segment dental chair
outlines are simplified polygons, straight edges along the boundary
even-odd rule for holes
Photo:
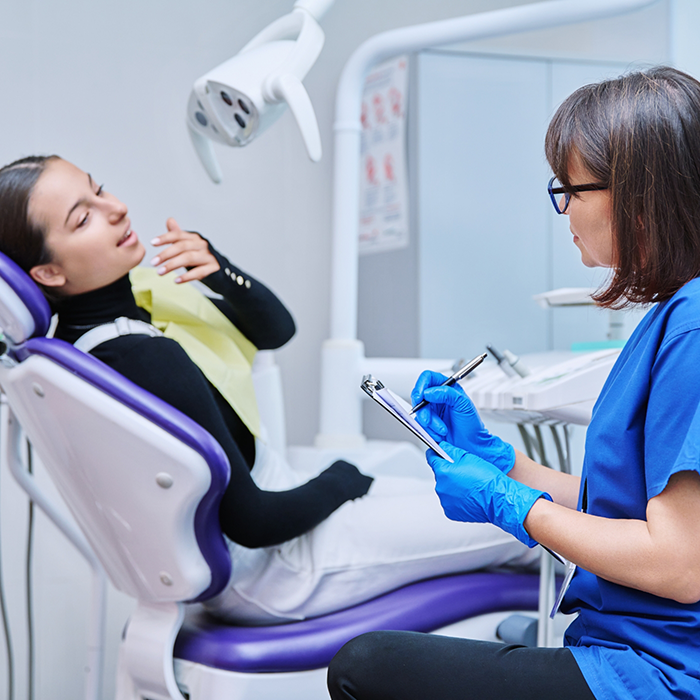
[[[217,594],[226,584],[231,574],[231,561],[218,521],[218,506],[230,474],[227,459],[219,444],[195,422],[98,361],[62,341],[46,337],[50,322],[50,310],[37,285],[11,261],[0,253],[0,324],[6,348],[0,363],[0,382],[10,408],[3,448],[9,468],[39,506],[61,527],[47,498],[37,490],[23,466],[21,451],[24,431],[73,516],[81,534],[72,537],[86,556],[93,556],[114,586],[135,599],[137,605],[124,631],[120,649],[116,694],[117,700],[326,699],[325,668],[336,651],[348,640],[366,631],[381,629],[433,631],[477,615],[506,610],[537,610],[539,577],[535,574],[478,572],[420,581],[351,608],[318,618],[267,627],[230,626],[208,616],[198,603]],[[99,681],[86,696],[98,697]]]

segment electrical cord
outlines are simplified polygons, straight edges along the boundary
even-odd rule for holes
[[[568,454],[565,454],[559,434],[557,430],[557,426],[553,425],[550,428],[553,440],[556,450],[559,462],[560,470],[564,473],[570,473],[568,466]],[[566,425],[563,426],[565,433],[566,431]]]
[[[517,426],[525,447],[526,453],[531,460],[538,461],[543,465],[548,467],[552,466],[547,461],[543,436],[539,425],[533,425],[535,436],[531,435],[525,424],[517,424]]]
[[[26,563],[26,603],[28,638],[28,700],[34,700],[34,637],[33,633],[34,629],[33,618],[33,597],[32,593],[33,587],[32,565],[34,521],[34,504],[33,500],[29,499],[29,506]],[[33,474],[33,450],[30,442],[27,440],[27,468],[29,473]]]
[[[524,445],[525,452],[529,458],[551,468],[552,466],[547,459],[543,435],[539,425],[533,425],[534,436],[529,432],[525,424],[519,423],[517,427]],[[569,427],[568,423],[560,425],[563,436],[563,440],[559,433],[557,425],[549,425],[556,452],[560,471],[571,475],[571,453]]]
[[[551,466],[547,459],[545,450],[545,446],[543,437],[541,429],[539,425],[536,424],[533,426],[535,434],[539,452],[541,464],[547,467],[551,467]]]
[[[3,627],[6,649],[8,671],[7,676],[8,700],[14,700],[14,656],[10,631],[6,604],[5,599],[4,586],[2,572],[2,552],[0,546],[0,615],[3,621]]]
[[[532,439],[527,430],[524,424],[518,423],[517,427],[523,441],[524,446],[527,456],[534,461],[535,459],[535,455],[532,443]]]
[[[31,567],[33,548],[34,503],[30,498],[28,514],[28,528],[26,562],[26,602],[28,633],[28,700],[34,700],[34,659],[32,585],[32,571]],[[8,671],[7,676],[8,700],[14,700],[14,655],[4,591],[2,572],[2,560],[0,551],[0,615],[3,621],[3,630],[6,646]],[[33,470],[33,456],[31,444],[27,440],[27,466],[30,474]]]
[[[563,432],[564,432],[567,461],[568,472],[566,473],[572,474],[572,464],[570,440],[570,427],[567,423],[563,427]]]

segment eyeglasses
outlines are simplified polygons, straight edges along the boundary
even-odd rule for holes
[[[596,191],[600,191],[609,189],[607,185],[591,183],[591,184],[574,185],[567,188],[561,186],[556,177],[552,177],[549,181],[548,186],[548,192],[555,210],[559,214],[564,214],[568,208],[572,195],[577,192]],[[564,207],[560,208],[557,195],[564,195]]]

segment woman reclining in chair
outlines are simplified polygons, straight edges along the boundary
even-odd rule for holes
[[[361,602],[415,580],[443,574],[497,565],[532,562],[536,554],[493,525],[454,523],[444,517],[430,480],[382,477],[373,480],[345,461],[337,461],[313,479],[300,476],[263,441],[249,371],[255,350],[283,346],[295,332],[294,320],[279,299],[265,286],[231,264],[197,233],[184,231],[170,218],[165,231],[151,242],[160,252],[151,262],[156,271],[138,267],[146,252],[131,224],[126,206],[96,183],[89,174],[56,156],[21,159],[0,170],[0,248],[39,284],[59,317],[55,335],[85,350],[196,421],[222,445],[231,465],[231,479],[220,506],[220,523],[230,545],[234,573],[228,588],[208,605],[218,616],[251,624],[266,624],[320,615]],[[211,301],[187,283],[198,279],[221,298]],[[115,324],[118,317],[143,322]],[[150,324],[165,329],[160,334]]]

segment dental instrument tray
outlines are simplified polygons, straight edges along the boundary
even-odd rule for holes
[[[450,462],[454,461],[438,444],[416,420],[410,413],[412,407],[400,397],[383,385],[381,381],[369,374],[364,376],[360,386],[363,391],[387,411],[426,445],[440,456]]]

